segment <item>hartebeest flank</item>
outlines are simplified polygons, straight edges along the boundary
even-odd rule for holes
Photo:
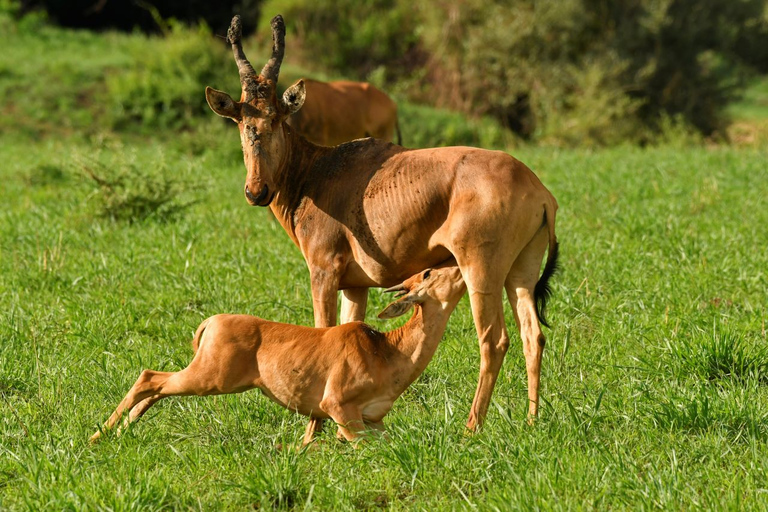
[[[548,291],[548,281],[556,269],[557,243],[555,232],[556,200],[530,169],[506,153],[465,147],[411,150],[376,139],[361,139],[330,148],[313,145],[283,122],[303,105],[306,88],[301,80],[287,89],[279,100],[275,91],[284,49],[285,27],[281,16],[272,19],[273,39],[272,57],[258,75],[242,53],[240,19],[236,15],[228,32],[243,88],[240,101],[234,101],[228,94],[207,87],[206,99],[215,113],[238,122],[247,173],[244,190],[247,201],[253,206],[268,206],[302,253],[309,268],[316,327],[335,325],[337,317],[337,291],[342,289],[342,322],[364,319],[368,287],[390,286],[421,270],[455,257],[466,283],[480,346],[481,360],[479,381],[466,427],[474,431],[486,416],[492,392],[509,342],[503,316],[503,292],[505,288],[522,338],[528,377],[529,415],[537,415],[541,361],[545,340],[540,328]],[[548,246],[548,257],[540,280],[539,271]]]
[[[398,123],[397,105],[389,96],[372,85],[364,82],[340,81],[326,82],[304,79],[306,99],[301,109],[289,116],[285,122],[312,143],[325,146],[333,146],[359,138],[372,137],[390,141],[397,130],[398,145],[401,141]]]
[[[211,395],[235,393],[257,388],[278,404],[304,415],[320,419],[331,418],[337,423],[339,435],[349,440],[357,439],[366,427],[383,430],[382,420],[395,401],[424,370],[434,354],[452,312],[465,290],[459,269],[454,265],[421,272],[390,291],[400,292],[401,296],[380,314],[380,318],[394,318],[414,307],[413,316],[402,328],[382,334],[360,321],[327,328],[314,328],[277,323],[246,315],[217,315],[202,321],[192,342],[196,352],[189,366],[178,372],[144,371],[100,431],[90,438],[91,443],[97,441],[103,432],[112,429],[126,412],[125,426],[138,419],[157,401],[168,396],[187,395]],[[314,430],[309,428],[303,444],[312,442]]]

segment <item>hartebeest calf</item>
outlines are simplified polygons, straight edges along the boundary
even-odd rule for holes
[[[227,94],[207,87],[206,98],[213,111],[238,123],[247,174],[244,189],[246,199],[253,206],[268,206],[302,253],[309,268],[316,327],[335,325],[337,314],[337,291],[342,289],[342,322],[364,319],[368,287],[390,286],[419,271],[455,257],[467,286],[481,353],[480,375],[467,426],[472,431],[484,420],[509,341],[503,317],[503,293],[506,289],[522,339],[528,377],[529,415],[537,415],[541,361],[545,340],[540,327],[549,290],[547,283],[557,267],[557,240],[555,234],[556,200],[529,168],[506,153],[466,147],[453,147],[411,150],[377,139],[360,139],[334,147],[315,146],[283,122],[302,107],[306,92],[303,80],[287,88],[280,99],[275,92],[284,50],[285,25],[279,15],[272,20],[273,40],[272,57],[258,74],[242,52],[240,18],[235,16],[228,32],[243,89],[239,102]],[[548,257],[540,278],[541,264],[548,246]]]
[[[391,141],[396,130],[399,145],[401,141],[396,104],[389,96],[371,84],[363,82],[341,81],[324,82],[307,79],[303,79],[307,97],[302,108],[287,118],[286,123],[312,143],[325,146],[333,146],[359,138],[372,137]]]
[[[424,370],[435,352],[451,314],[466,289],[459,270],[455,265],[423,271],[390,290],[400,292],[401,296],[381,312],[380,318],[395,318],[414,308],[413,316],[402,328],[382,334],[360,321],[327,328],[314,328],[277,323],[246,315],[217,315],[207,319],[198,328],[192,343],[196,353],[188,367],[178,372],[144,371],[103,427],[103,431],[111,430],[127,411],[126,425],[135,421],[160,399],[177,395],[210,395],[235,393],[257,388],[278,404],[312,418],[331,418],[338,424],[339,434],[349,440],[357,439],[366,427],[383,430],[382,418],[388,413],[394,402]],[[101,437],[101,429],[89,439],[93,443]],[[309,429],[310,435],[304,438],[304,444],[311,442],[313,431]]]

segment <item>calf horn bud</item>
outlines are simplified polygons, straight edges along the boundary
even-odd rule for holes
[[[244,53],[241,41],[242,35],[242,23],[239,15],[234,15],[227,33],[227,40],[232,46],[234,57],[237,64],[240,77],[241,85],[245,88],[247,79],[256,76],[256,72],[246,57]]]
[[[283,59],[285,47],[285,25],[282,16],[278,14],[271,21],[273,40],[272,56],[262,69],[261,76],[266,79],[272,80],[275,85],[277,83],[281,64]]]
[[[401,296],[408,293],[409,291],[402,283],[389,288],[388,288],[383,291],[386,293],[397,293],[397,297]]]

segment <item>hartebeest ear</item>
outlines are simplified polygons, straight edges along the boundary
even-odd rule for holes
[[[287,89],[285,91],[282,97],[283,109],[284,115],[288,116],[294,113],[300,109],[304,103],[306,96],[306,90],[304,81],[301,79]]]
[[[381,319],[389,319],[401,316],[411,309],[417,301],[414,297],[407,295],[391,303],[377,316]]]
[[[232,119],[239,122],[241,119],[241,115],[240,110],[235,102],[227,93],[214,89],[210,87],[206,87],[205,94],[207,102],[211,109],[220,116]]]

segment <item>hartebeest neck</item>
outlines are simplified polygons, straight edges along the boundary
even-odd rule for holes
[[[315,161],[322,156],[334,150],[333,148],[315,145],[291,128],[287,123],[283,122],[281,128],[284,132],[285,145],[279,166],[274,176],[274,184],[276,188],[276,195],[270,207],[275,216],[294,242],[298,244],[295,232],[295,213],[302,204],[307,182]]]

